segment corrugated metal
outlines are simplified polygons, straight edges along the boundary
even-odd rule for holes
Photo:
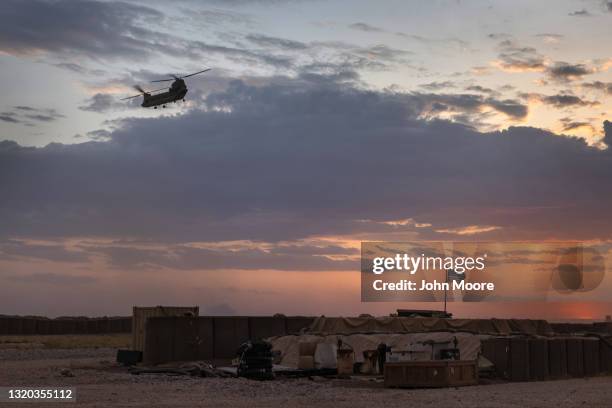
[[[145,341],[146,323],[147,318],[152,317],[188,316],[198,316],[199,312],[199,306],[187,307],[159,306],[151,307],[141,307],[133,306],[132,325],[132,349],[135,350],[144,352]]]

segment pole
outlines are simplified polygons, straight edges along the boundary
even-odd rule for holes
[[[446,316],[447,312],[447,296],[448,278],[448,270],[446,270],[446,282],[444,294],[444,313]]]

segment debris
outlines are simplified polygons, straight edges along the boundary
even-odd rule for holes
[[[239,358],[239,362],[237,372],[238,376],[252,379],[263,380],[268,380],[273,378],[273,373],[272,369],[273,363],[272,346],[270,343],[263,341],[249,341],[242,344],[238,349],[237,354]]]
[[[229,377],[236,376],[219,369],[215,368],[209,364],[196,362],[187,363],[177,367],[130,367],[129,372],[135,375],[146,374],[164,374],[178,376],[209,377]]]

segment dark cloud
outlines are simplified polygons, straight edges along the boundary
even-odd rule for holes
[[[552,105],[559,108],[571,107],[580,106],[594,106],[599,104],[599,102],[592,101],[588,101],[584,100],[577,96],[569,94],[558,94],[556,95],[548,95],[550,96],[542,95],[538,96],[539,100],[546,104]]]
[[[500,54],[499,52],[497,64],[501,67],[500,68],[507,70],[530,71],[539,71],[545,69],[545,58],[534,47],[521,46],[512,40],[507,39],[499,43]]]
[[[459,113],[464,113],[475,114],[479,112],[484,108],[490,109],[506,115],[512,119],[522,119],[527,116],[528,111],[528,107],[519,101],[510,99],[498,99],[481,95],[471,94],[421,94],[415,93],[413,96],[413,102],[418,104],[420,113],[427,113],[432,106],[436,110],[447,110],[451,109]],[[439,108],[444,107],[444,109]]]
[[[546,71],[548,76],[554,80],[569,81],[579,79],[586,75],[591,74],[592,70],[587,67],[583,64],[571,64],[564,62],[558,62],[548,67]]]
[[[492,95],[496,95],[499,93],[498,92],[490,88],[485,87],[478,85],[473,85],[465,88],[466,91],[476,92],[486,94]]]
[[[9,123],[20,123],[20,119],[19,121],[16,117],[16,114],[13,112],[3,112],[1,113],[0,114],[0,121],[6,122]]]
[[[358,22],[349,25],[349,28],[356,30],[367,32],[384,32],[385,30],[381,28],[362,22]]]
[[[140,23],[147,20],[158,22],[164,18],[163,14],[151,8],[127,3],[90,1],[76,2],[65,0],[52,1],[38,0],[19,1],[15,0],[0,1],[0,50],[10,54],[22,55],[43,51],[84,55],[97,59],[105,57],[126,56],[131,58],[144,57],[157,50],[172,47],[168,37],[144,28]]]
[[[562,123],[563,127],[563,131],[570,131],[586,127],[593,129],[592,125],[588,122],[582,121],[577,121],[573,120],[570,118],[563,118],[559,120]]]
[[[79,110],[94,112],[103,113],[117,109],[125,109],[128,107],[138,107],[141,101],[137,98],[130,100],[121,102],[115,95],[98,93],[87,100],[84,105],[79,106]]]
[[[592,14],[585,9],[583,8],[584,9],[574,11],[569,13],[568,15],[570,16],[581,17],[588,17],[592,15]]]
[[[608,148],[609,150],[612,146],[612,122],[606,120],[605,122],[604,120],[604,135],[603,142]]]
[[[14,106],[11,110],[0,113],[0,120],[8,123],[21,124],[33,126],[37,123],[42,123],[51,122],[66,117],[59,113],[54,109],[40,108],[36,108],[28,106]]]
[[[87,68],[87,61],[120,59],[132,61],[165,55],[177,58],[186,58],[199,62],[203,60],[229,62],[265,69],[274,73],[297,74],[303,65],[322,63],[335,64],[337,69],[370,70],[387,70],[391,65],[405,63],[409,52],[381,45],[366,47],[336,42],[312,42],[308,43],[256,33],[246,35],[235,33],[217,36],[218,42],[184,38],[174,34],[173,24],[183,24],[186,17],[176,20],[149,6],[117,2],[90,1],[76,2],[65,0],[33,0],[23,1],[9,0],[0,4],[0,52],[16,55],[38,55],[42,52],[50,54],[44,59],[55,66],[85,75],[98,75],[100,71]],[[195,11],[188,16],[198,20],[197,13],[204,13],[208,19],[229,19],[237,15],[232,11]]]
[[[456,86],[452,81],[444,81],[442,82],[433,82],[425,84],[419,85],[420,87],[431,91],[435,91],[450,88],[452,88]]]
[[[41,148],[21,147],[13,142],[0,142],[0,234],[5,237],[131,237],[166,243],[201,241],[246,240],[273,242],[325,235],[352,234],[363,230],[362,219],[404,219],[408,217],[433,224],[440,230],[461,225],[492,225],[501,227],[487,236],[536,239],[553,235],[560,238],[609,237],[612,225],[609,209],[612,157],[608,151],[589,147],[584,141],[530,128],[516,128],[483,134],[456,123],[419,119],[437,103],[464,115],[478,115],[485,107],[519,118],[526,114],[526,106],[514,101],[497,100],[481,95],[444,95],[370,91],[315,77],[293,79],[272,79],[257,87],[235,80],[225,89],[205,96],[205,110],[192,110],[183,115],[125,119],[104,141],[68,145],[52,144]],[[210,257],[215,265],[237,265],[218,254],[190,248],[181,253],[180,263],[161,253],[107,254],[123,263],[147,261],[170,267],[197,265]],[[292,270],[292,263],[330,267],[331,260],[315,254],[296,255],[244,252],[249,263],[262,266],[273,264]],[[422,231],[423,237],[435,238],[435,232]]]
[[[602,91],[605,93],[612,95],[612,82],[592,81],[594,82],[584,83],[581,86],[587,89],[590,89]]]

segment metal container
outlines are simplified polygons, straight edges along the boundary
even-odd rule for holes
[[[166,306],[144,307],[133,306],[132,325],[132,350],[144,351],[145,340],[146,320],[150,317],[188,316],[192,316],[197,317],[199,313],[199,306],[189,307],[170,307]]]
[[[451,387],[474,385],[478,383],[478,374],[477,361],[443,360],[433,360],[431,361],[420,361],[386,362],[384,369],[384,383],[386,387],[416,388]]]

